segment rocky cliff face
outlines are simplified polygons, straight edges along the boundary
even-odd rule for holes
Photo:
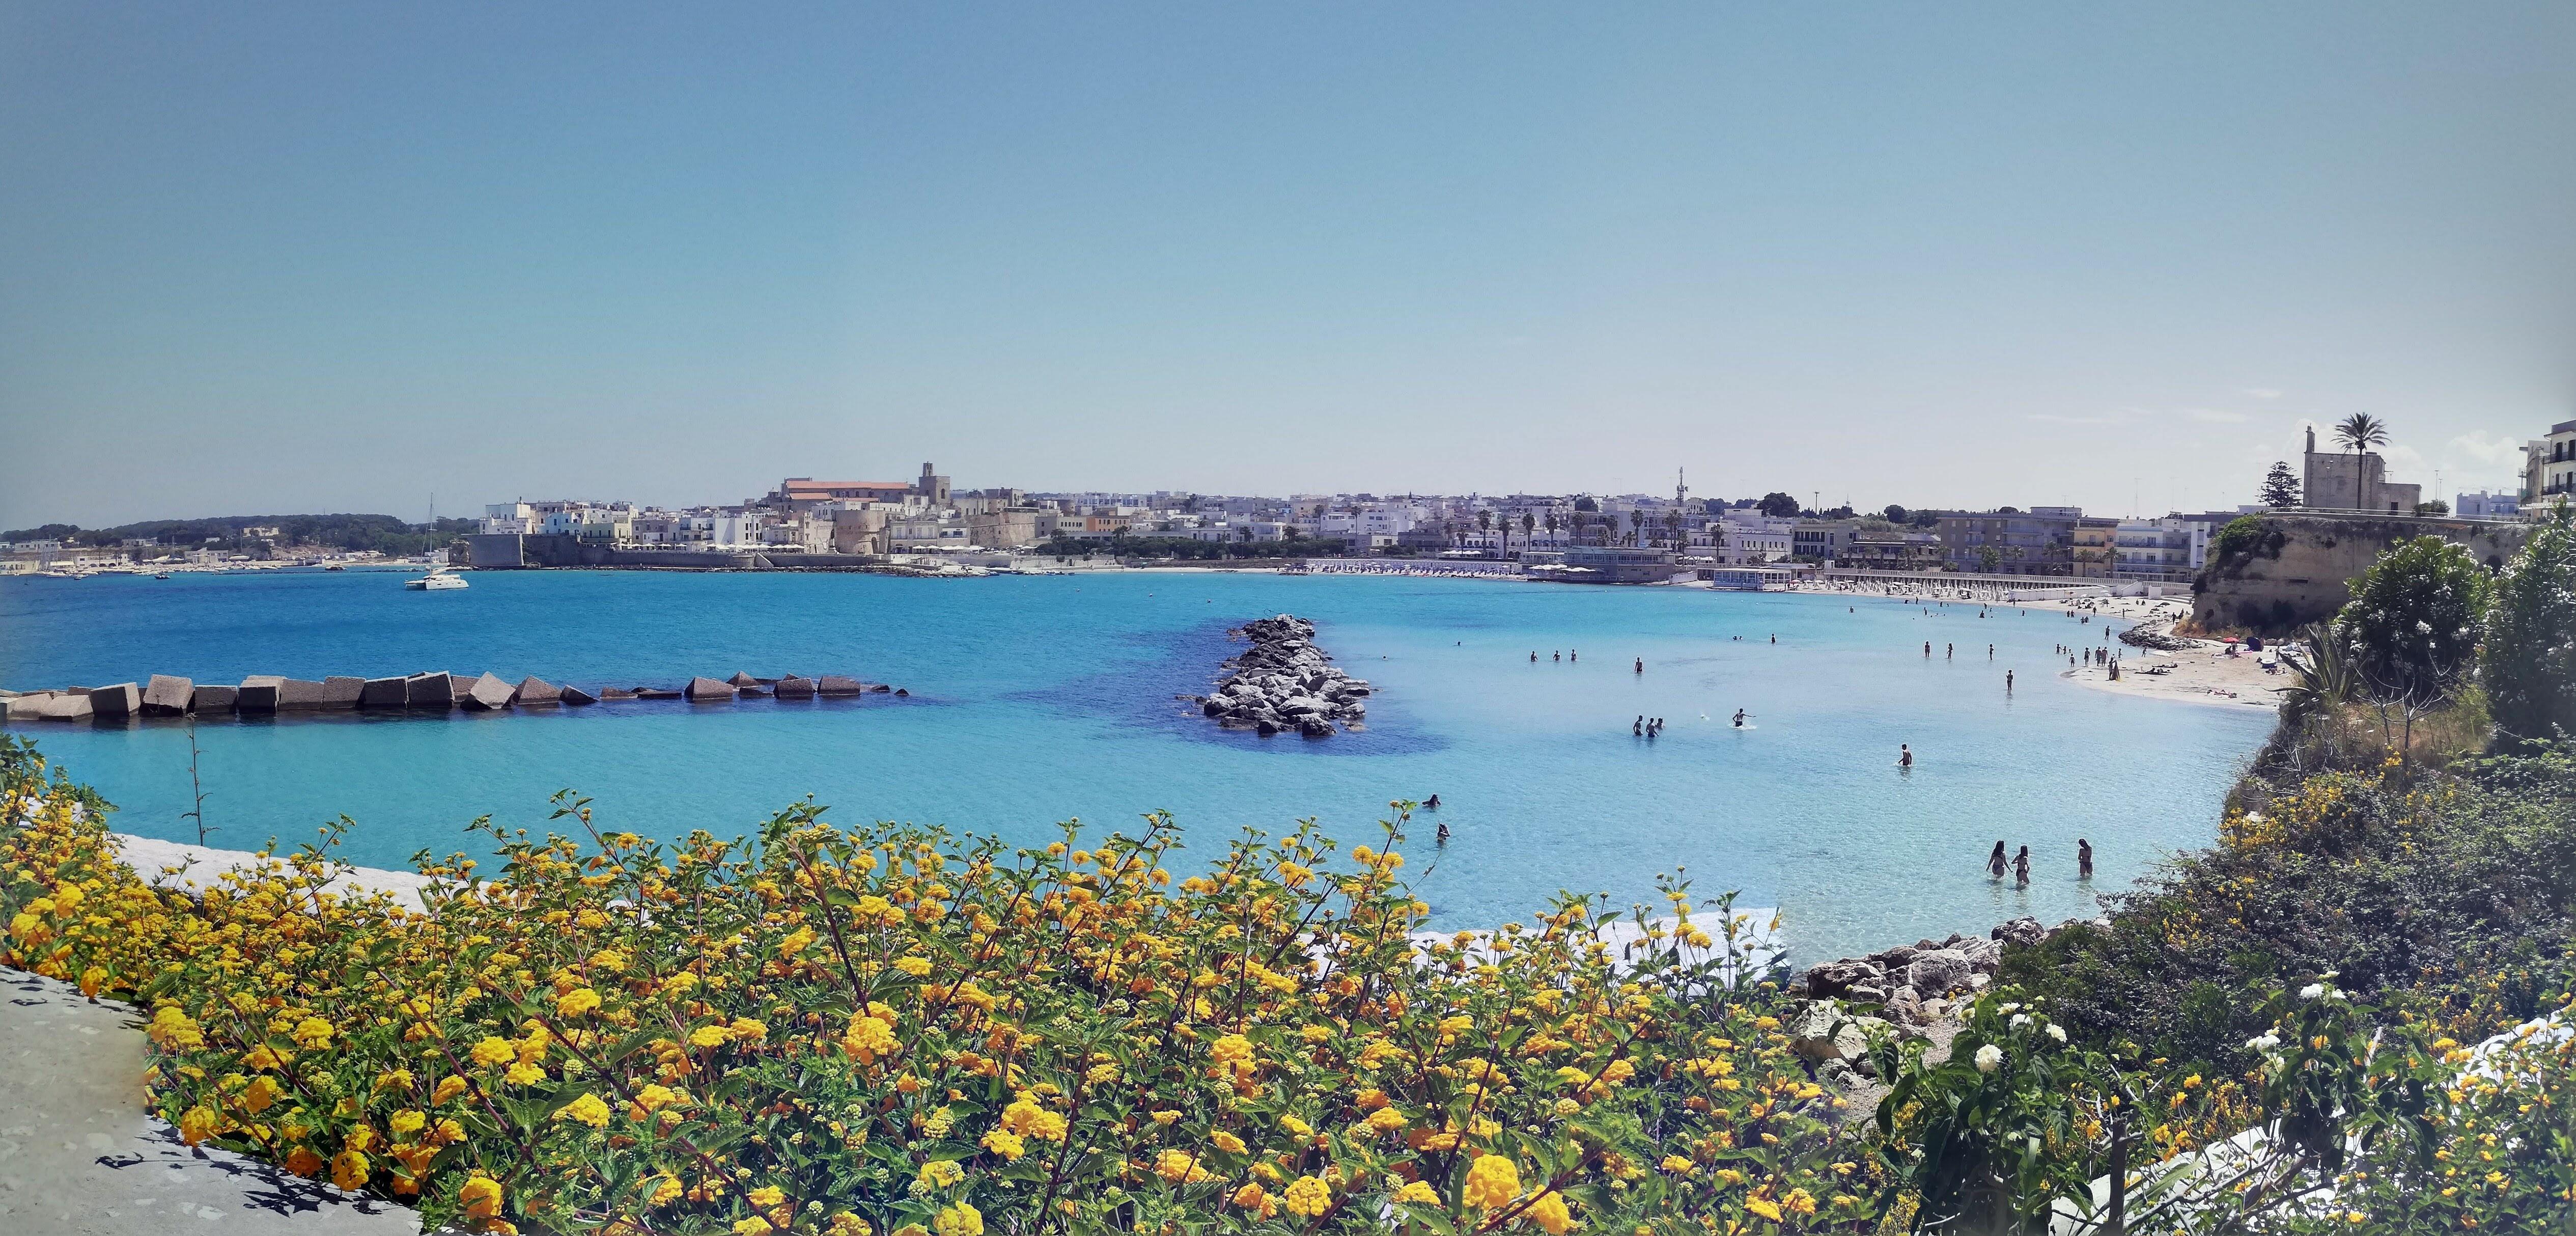
[[[2527,531],[2520,525],[2437,517],[2324,515],[2290,511],[2255,516],[2254,535],[2230,537],[2227,544],[2213,542],[2211,559],[2195,582],[2194,625],[2201,630],[2242,629],[2265,635],[2285,635],[2304,624],[2331,616],[2349,599],[2349,584],[2387,550],[2414,537],[2432,535],[2464,545],[2482,562],[2496,568],[2518,551]]]
[[[1250,728],[1267,735],[1293,730],[1307,737],[1327,737],[1342,727],[1357,728],[1365,718],[1365,699],[1373,690],[1367,682],[1352,677],[1330,664],[1331,658],[1313,643],[1314,623],[1284,614],[1251,622],[1238,630],[1253,644],[1249,650],[1225,663],[1234,671],[1219,680],[1212,695],[1194,697],[1205,715],[1230,728]]]

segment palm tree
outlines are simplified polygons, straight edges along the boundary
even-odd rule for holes
[[[1524,539],[1524,548],[1526,553],[1528,543],[1533,537],[1536,525],[1536,516],[1530,512],[1524,511],[1521,517],[1521,522]]]
[[[2355,413],[2338,424],[2334,430],[2336,439],[2347,447],[2354,459],[2355,508],[2367,509],[2360,492],[2362,469],[2357,457],[2372,447],[2386,444],[2388,440],[2387,428],[2384,422],[2366,413]]]

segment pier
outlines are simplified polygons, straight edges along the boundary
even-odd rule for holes
[[[909,697],[909,690],[838,675],[755,677],[739,671],[727,678],[693,677],[681,686],[584,687],[554,684],[532,675],[513,682],[488,671],[477,674],[432,671],[388,677],[332,676],[313,681],[270,675],[249,675],[236,684],[198,684],[185,677],[155,674],[144,681],[96,687],[74,686],[25,692],[0,690],[0,703],[8,723],[57,722],[119,723],[132,718],[240,718],[365,711],[426,715],[587,706],[607,701],[664,700],[709,704],[756,698],[795,701],[854,698],[874,694]]]

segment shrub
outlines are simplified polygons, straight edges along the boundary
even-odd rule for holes
[[[2576,513],[2562,505],[2544,519],[2496,582],[2486,642],[2482,650],[2480,668],[2493,718],[2504,733],[2529,740],[2576,733]]]
[[[2352,659],[2362,685],[2378,701],[2428,707],[2443,701],[2473,666],[2484,626],[2491,585],[2487,574],[2465,548],[2437,537],[2420,536],[2386,552],[2355,582],[2350,600],[2335,619],[2334,633]]]
[[[324,843],[225,877],[198,898],[153,888],[113,859],[99,816],[24,777],[0,808],[27,824],[0,837],[1,960],[149,1007],[157,1104],[183,1135],[420,1204],[430,1224],[665,1233],[1050,1231],[1486,1231],[1718,1226],[1860,1231],[1875,1223],[1859,1149],[1821,1119],[1840,1103],[1807,1079],[1771,1011],[1783,997],[1745,963],[1743,917],[1669,889],[1671,916],[1616,949],[1595,936],[1606,917],[1580,897],[1482,940],[1412,940],[1426,909],[1397,882],[1400,854],[1358,846],[1343,857],[1308,825],[1275,840],[1247,833],[1202,873],[1172,880],[1173,824],[1152,816],[1141,836],[1023,850],[906,826],[835,829],[810,804],[780,815],[748,843],[697,833],[669,847],[591,828],[586,806],[564,804],[590,843],[489,830],[506,865],[488,881],[464,858],[420,865],[447,883],[426,914],[323,890],[339,869]]]

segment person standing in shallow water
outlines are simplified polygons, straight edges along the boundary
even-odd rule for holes
[[[2029,862],[2028,847],[2025,845],[2018,848],[2013,864],[2016,888],[2026,888],[2029,883]]]
[[[1900,743],[1900,758],[1898,762],[1900,769],[1910,770],[1914,762],[1914,757],[1909,745]]]
[[[2090,881],[2094,874],[2094,862],[2093,851],[2088,839],[2078,838],[2079,881]]]
[[[1986,863],[1986,868],[1991,878],[1999,880],[2003,877],[2007,869],[2006,842],[1999,839],[1995,844]]]

